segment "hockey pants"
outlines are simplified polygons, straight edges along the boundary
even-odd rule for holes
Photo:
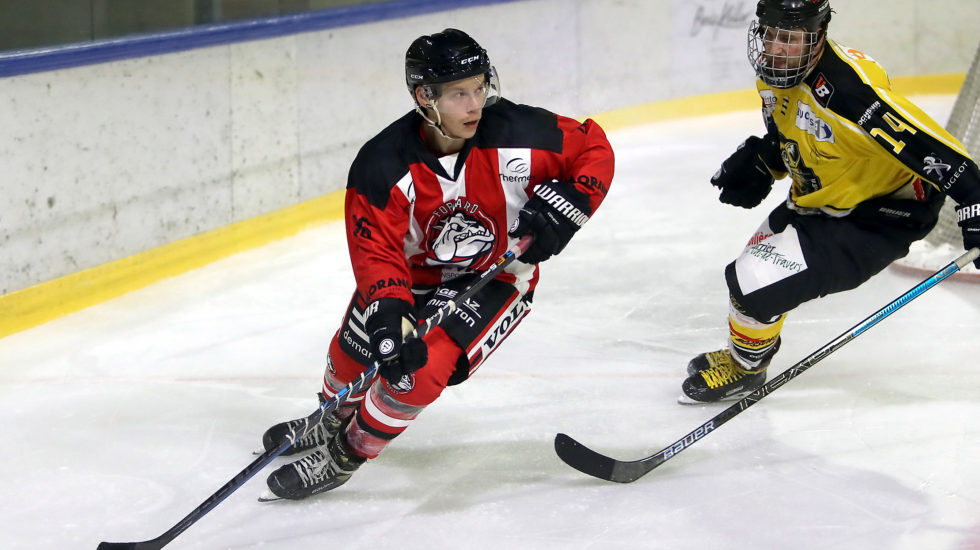
[[[395,385],[378,376],[364,391],[349,397],[347,404],[357,407],[356,416],[346,429],[347,440],[351,448],[361,456],[374,459],[390,441],[403,432],[425,407],[437,399],[447,386],[458,384],[469,378],[530,311],[532,294],[522,295],[514,286],[494,280],[423,337],[428,349],[428,363]],[[363,324],[363,311],[367,304],[355,293],[341,327],[332,338],[322,388],[323,396],[331,398],[372,363],[373,359]],[[424,319],[436,312],[440,306],[467,287],[474,279],[465,277],[449,282],[415,299],[419,319]]]

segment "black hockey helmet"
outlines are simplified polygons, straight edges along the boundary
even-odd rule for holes
[[[826,30],[832,14],[829,0],[760,0],[757,6],[756,15],[761,25],[786,29],[802,29],[812,32]]]
[[[757,18],[750,26],[748,36],[748,58],[755,72],[762,81],[775,88],[791,88],[804,80],[816,65],[822,53],[826,32],[832,13],[829,0],[759,0],[756,13]]]
[[[487,53],[476,41],[463,31],[451,28],[447,28],[441,32],[419,37],[411,44],[406,53],[405,68],[407,86],[414,99],[417,86],[428,86],[433,93],[438,94],[438,84],[444,83],[485,74],[487,82],[495,91],[499,89],[495,73]]]

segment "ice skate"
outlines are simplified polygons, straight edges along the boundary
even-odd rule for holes
[[[343,422],[337,410],[323,415],[321,421],[308,430],[304,436],[298,439],[282,453],[282,456],[289,456],[308,451],[326,445],[339,430]],[[266,451],[276,448],[286,440],[301,429],[307,418],[302,418],[294,420],[278,423],[267,430],[263,436],[263,446]],[[323,398],[321,394],[320,398],[322,406]]]
[[[738,363],[727,349],[704,353],[692,359],[688,365],[689,376],[682,384],[683,395],[677,400],[683,404],[709,403],[741,399],[765,383],[766,371],[771,355],[761,362],[759,367],[749,370]]]
[[[358,456],[348,448],[343,432],[338,432],[326,446],[321,447],[309,455],[275,470],[267,479],[268,489],[279,499],[298,500],[333,489],[347,482],[351,476],[367,459]],[[262,498],[266,501],[275,499]]]
[[[714,364],[708,357],[722,352],[729,353],[727,349],[714,352],[703,353],[693,358],[687,365],[687,374],[690,376],[711,368]],[[758,366],[752,369],[759,368],[765,369],[771,361],[773,356],[778,352],[781,344],[781,337],[777,337],[774,345],[768,350],[764,354],[759,361]]]

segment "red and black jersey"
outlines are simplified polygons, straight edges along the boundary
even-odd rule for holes
[[[350,168],[345,201],[347,239],[358,292],[368,302],[387,296],[413,302],[412,287],[423,291],[463,274],[485,270],[514,243],[506,232],[537,185],[556,179],[569,182],[588,197],[593,213],[606,195],[614,173],[614,153],[602,129],[590,119],[582,123],[539,108],[515,104],[503,98],[484,110],[476,133],[459,153],[438,158],[424,145],[421,130],[424,119],[413,111],[396,121],[362,147]],[[515,262],[498,278],[521,287],[523,291],[532,290],[537,281],[537,266]]]

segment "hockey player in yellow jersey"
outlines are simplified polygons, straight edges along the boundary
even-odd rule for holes
[[[893,261],[906,255],[910,244],[926,235],[937,221],[938,211],[946,195],[955,200],[966,249],[980,246],[980,173],[960,142],[908,100],[892,91],[885,70],[864,52],[837,43],[826,36],[832,12],[828,0],[761,0],[748,34],[748,56],[756,74],[766,128],[765,137],[750,136],[711,178],[723,202],[751,209],[762,202],[776,180],[789,176],[792,181],[787,200],[769,214],[735,261],[724,271],[730,294],[728,347],[699,355],[689,362],[681,403],[726,401],[743,397],[765,383],[766,369],[780,345],[780,332],[787,313],[808,300],[858,287]]]

